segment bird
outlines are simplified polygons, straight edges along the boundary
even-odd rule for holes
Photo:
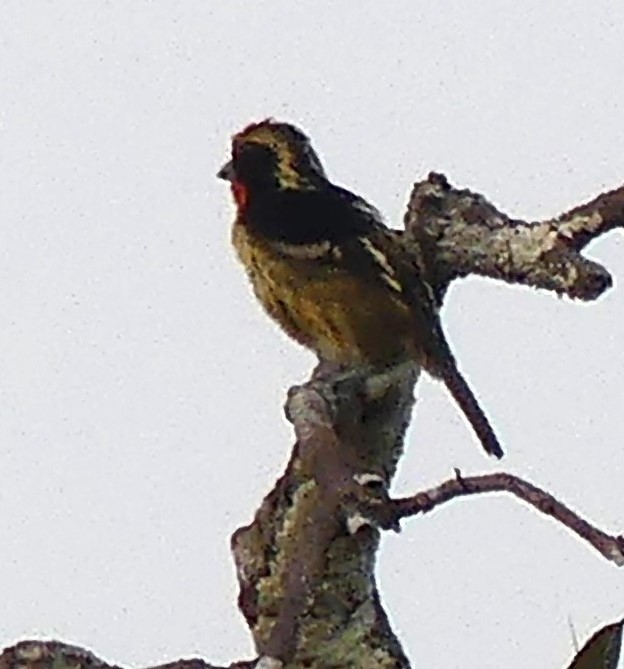
[[[306,133],[293,124],[268,118],[248,125],[231,138],[231,157],[216,174],[230,184],[236,212],[231,241],[263,308],[293,340],[316,353],[321,360],[332,362],[343,368],[360,368],[380,372],[406,362],[413,362],[435,379],[442,381],[472,427],[487,454],[500,458],[503,454],[502,446],[481,406],[459,368],[443,331],[440,312],[441,301],[432,285],[427,282],[421,260],[398,242],[400,232],[388,227],[378,209],[358,195],[332,182]]]

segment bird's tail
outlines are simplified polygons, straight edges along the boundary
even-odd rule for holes
[[[467,419],[480,441],[486,453],[500,459],[505,454],[495,433],[472,390],[458,369],[455,364],[446,364],[441,376],[449,391]]]

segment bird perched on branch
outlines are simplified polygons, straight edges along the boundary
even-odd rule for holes
[[[231,159],[217,174],[230,183],[237,210],[232,241],[249,276],[256,295],[270,316],[294,339],[326,360],[345,365],[380,371],[411,359],[435,378],[443,380],[488,453],[500,458],[504,453],[495,434],[465,379],[460,373],[441,326],[438,303],[431,285],[427,284],[417,258],[398,243],[396,233],[385,226],[378,210],[360,197],[330,181],[306,134],[292,125],[268,119],[248,126],[232,138]]]

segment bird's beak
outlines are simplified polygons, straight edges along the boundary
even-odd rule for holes
[[[233,165],[232,161],[228,161],[227,163],[223,165],[217,173],[217,177],[224,180],[229,181],[233,181],[235,174]]]

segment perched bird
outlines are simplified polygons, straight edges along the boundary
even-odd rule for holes
[[[435,378],[442,380],[463,412],[488,454],[498,457],[504,455],[498,439],[458,367],[444,335],[434,290],[425,280],[417,259],[397,242],[397,232],[386,227],[378,210],[360,197],[330,181],[306,134],[292,125],[268,119],[248,126],[232,138],[231,160],[219,170],[218,177],[230,181],[237,211],[232,236],[236,251],[249,276],[256,295],[268,314],[295,340],[317,353],[322,359],[349,366],[382,370],[411,359]]]

